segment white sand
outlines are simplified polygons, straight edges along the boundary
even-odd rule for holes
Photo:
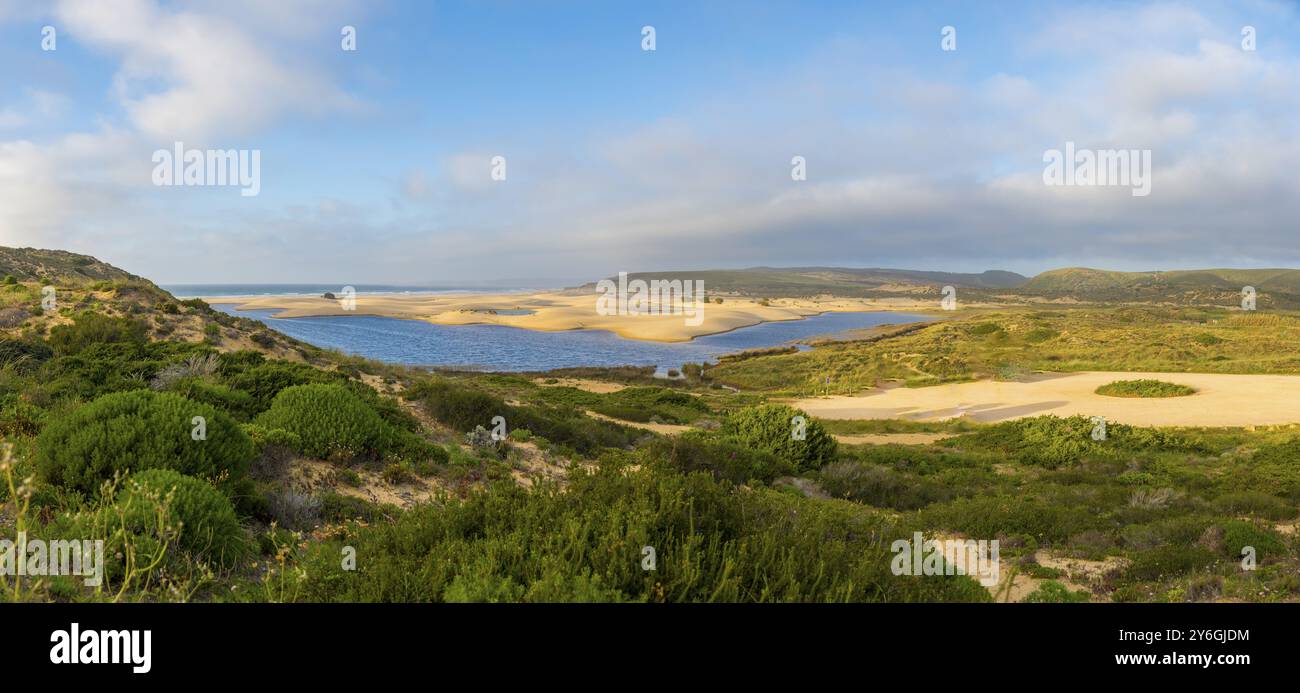
[[[815,416],[831,419],[884,419],[941,420],[963,415],[985,423],[1046,414],[1061,416],[1104,416],[1108,421],[1147,426],[1244,426],[1300,423],[1300,376],[1167,373],[1082,372],[1057,374],[1039,374],[1020,382],[983,381],[918,388],[895,387],[875,390],[861,396],[840,396],[805,399],[792,403]],[[1114,381],[1149,378],[1191,386],[1199,391],[1191,396],[1167,398],[1124,398],[1096,395],[1095,388]]]

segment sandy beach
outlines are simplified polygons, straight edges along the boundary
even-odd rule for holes
[[[344,315],[366,315],[421,320],[442,325],[493,324],[542,331],[562,331],[578,329],[604,329],[625,338],[651,341],[678,342],[770,321],[794,320],[830,311],[928,311],[938,313],[935,301],[898,298],[872,300],[852,299],[773,299],[768,306],[751,299],[724,297],[723,303],[708,303],[703,309],[703,319],[694,324],[683,315],[600,315],[596,309],[597,294],[590,292],[416,294],[359,294],[355,300],[355,310],[344,310],[341,301],[318,296],[202,297],[209,304],[234,304],[237,310],[276,310],[281,318]]]
[[[1046,414],[1061,416],[1104,416],[1108,421],[1143,426],[1240,426],[1300,423],[1300,376],[1171,373],[1101,372],[1039,374],[1020,382],[983,381],[918,388],[895,387],[878,389],[863,395],[801,399],[793,404],[815,416],[831,419],[905,419],[929,421],[965,416],[977,421],[992,422]],[[1191,396],[1165,398],[1125,398],[1096,395],[1095,388],[1114,381],[1150,378],[1187,385],[1198,390]]]

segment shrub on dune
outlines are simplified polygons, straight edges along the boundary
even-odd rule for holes
[[[254,455],[253,444],[232,418],[213,407],[169,393],[135,390],[105,395],[48,422],[38,440],[37,469],[47,482],[92,495],[97,494],[101,483],[112,478],[116,473],[160,468],[169,469],[200,478],[218,480],[228,488],[243,480]],[[195,417],[202,417],[204,439],[194,439]]]
[[[445,450],[389,423],[373,408],[347,386],[332,384],[308,384],[286,388],[275,397],[269,409],[257,418],[256,423],[265,429],[281,429],[297,436],[300,453],[321,459],[367,457],[373,458],[396,457],[416,461],[445,462],[448,458]]]
[[[138,531],[147,531],[157,527],[156,514],[160,506],[165,508],[166,525],[177,532],[176,545],[191,555],[222,566],[234,565],[247,556],[251,545],[228,498],[210,484],[168,469],[153,469],[131,475],[118,496],[117,503],[129,528]]]
[[[769,404],[743,409],[734,413],[724,421],[721,431],[722,435],[748,447],[769,452],[790,463],[799,471],[816,470],[836,458],[837,442],[817,421],[802,411],[785,405]],[[802,428],[797,421],[796,417],[802,417]]]

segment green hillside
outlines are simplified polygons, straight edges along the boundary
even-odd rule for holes
[[[0,247],[0,277],[12,275],[21,281],[34,281],[57,278],[67,285],[103,280],[130,280],[139,278],[93,257],[60,250]]]
[[[1004,289],[1018,287],[1027,280],[1024,276],[1011,272],[994,270],[976,274],[873,268],[802,267],[783,268],[757,267],[749,269],[651,272],[628,273],[629,279],[657,280],[703,280],[706,292],[764,297],[801,297],[825,294],[848,297],[880,297],[904,293],[933,293],[935,288],[947,285],[975,289]]]

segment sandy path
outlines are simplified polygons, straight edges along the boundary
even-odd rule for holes
[[[863,444],[880,445],[884,444],[927,445],[957,434],[917,433],[883,433],[881,434],[834,434],[834,438],[840,443],[852,445]]]
[[[1039,374],[1020,382],[983,381],[918,388],[897,387],[875,390],[865,395],[812,398],[798,401],[793,404],[815,416],[831,419],[886,419],[941,420],[964,415],[981,422],[993,422],[1044,414],[1102,416],[1111,422],[1148,426],[1243,426],[1300,423],[1300,376],[1117,372],[1084,372],[1057,374]],[[1121,398],[1096,395],[1095,388],[1116,380],[1151,378],[1191,386],[1199,391],[1191,396],[1168,398]]]

